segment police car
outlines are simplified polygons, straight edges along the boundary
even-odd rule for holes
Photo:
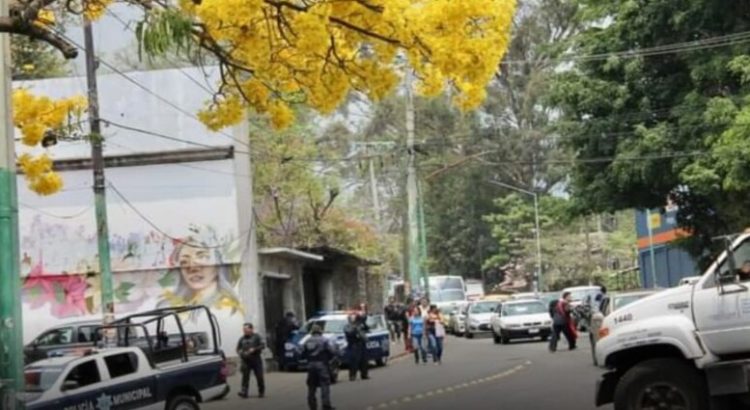
[[[339,352],[338,361],[344,366],[348,365],[350,359],[346,349],[347,343],[344,330],[348,322],[349,312],[324,312],[312,318],[285,343],[285,351],[282,360],[282,367],[286,370],[300,369],[306,367],[306,360],[301,357],[300,348],[310,336],[311,326],[318,325],[323,331],[323,336],[335,342]],[[367,359],[379,366],[386,366],[390,353],[390,340],[384,315],[368,315],[367,324],[370,329],[367,335]]]
[[[80,356],[71,355],[46,359],[33,363],[25,368],[25,392],[21,395],[27,410],[117,410],[136,409],[169,410],[199,410],[199,403],[215,399],[225,394],[228,388],[226,381],[226,361],[219,355],[213,354],[185,361],[179,360],[156,367],[141,348],[135,347],[93,349]]]

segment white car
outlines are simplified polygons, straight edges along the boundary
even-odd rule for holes
[[[540,338],[545,341],[550,337],[552,322],[547,306],[539,300],[531,299],[525,300],[514,300],[503,303],[496,308],[500,312],[495,314],[491,321],[491,329],[494,341],[497,344],[501,343],[505,344],[509,343],[512,339],[519,339]]]
[[[449,325],[448,325],[450,332],[458,336],[463,336],[466,331],[466,316],[469,304],[469,302],[466,302],[459,305],[456,311],[452,312],[449,319]]]
[[[476,334],[488,333],[491,331],[491,327],[490,323],[493,316],[498,305],[498,302],[492,301],[479,301],[469,303],[466,316],[466,325],[465,336],[468,338],[473,338]]]

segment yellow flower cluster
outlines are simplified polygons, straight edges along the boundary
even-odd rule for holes
[[[370,0],[314,1],[246,0],[202,0],[199,5],[188,1],[180,2],[182,10],[204,26],[209,34],[229,52],[234,62],[248,70],[232,73],[239,83],[225,88],[225,98],[200,114],[210,129],[217,129],[234,124],[242,119],[243,99],[255,111],[267,114],[275,127],[287,127],[294,119],[287,101],[302,101],[322,113],[330,113],[353,91],[361,92],[376,100],[385,96],[399,84],[403,68],[397,64],[398,57],[406,57],[419,80],[418,91],[434,97],[448,87],[452,88],[456,104],[466,110],[477,107],[485,97],[485,87],[493,77],[509,43],[509,33],[517,0]]]
[[[84,15],[91,21],[95,21],[102,17],[105,14],[107,7],[111,6],[112,0],[83,0],[84,11]]]
[[[35,158],[28,153],[20,156],[18,161],[20,169],[22,170],[28,183],[29,188],[33,191],[41,195],[50,195],[56,193],[62,188],[63,184],[62,178],[52,170],[53,161],[45,154]]]
[[[84,97],[74,97],[66,99],[54,100],[44,96],[33,95],[29,90],[21,88],[13,91],[12,99],[13,125],[21,131],[23,144],[33,147],[40,143],[46,132],[63,130],[70,120],[78,121],[87,107],[87,103]],[[61,177],[52,170],[52,161],[48,156],[44,155],[35,158],[28,154],[23,154],[19,159],[19,166],[25,175],[30,189],[42,195],[50,195],[60,190],[63,184]]]
[[[13,91],[12,97],[13,117],[14,126],[22,132],[22,141],[25,145],[34,146],[40,142],[47,131],[60,129],[66,125],[68,121],[78,120],[84,112],[87,106],[86,98],[80,96],[57,100],[51,99],[45,96],[36,96],[27,89],[21,88]]]
[[[36,19],[33,24],[44,27],[50,26],[54,25],[56,21],[56,17],[53,11],[49,10],[40,10],[38,14]]]

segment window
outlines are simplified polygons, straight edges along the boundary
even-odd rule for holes
[[[94,330],[92,326],[83,326],[78,328],[77,343],[88,343],[93,341],[93,330]]]
[[[331,333],[335,334],[344,332],[344,329],[348,323],[347,320],[314,320],[309,322],[305,327],[307,333],[309,333],[314,325],[317,325],[321,327],[324,333]]]
[[[734,275],[742,282],[746,282],[750,281],[750,275],[741,273],[747,271],[750,266],[750,241],[744,241],[733,251],[735,270]],[[726,258],[718,265],[718,271],[721,276],[725,276],[730,275],[729,270],[729,264]],[[710,275],[704,283],[703,286],[704,289],[712,288],[716,286],[715,278],[714,275]],[[744,265],[749,265],[743,268]]]
[[[535,303],[511,304],[507,304],[504,306],[503,315],[506,316],[517,316],[524,315],[539,314],[547,312],[547,308],[541,303],[533,302]]]
[[[107,368],[111,378],[116,378],[136,373],[138,368],[138,357],[132,352],[130,353],[126,353],[111,355],[104,358]]]
[[[493,312],[496,306],[496,303],[492,302],[484,302],[482,303],[478,303],[471,305],[470,312],[470,313],[474,314],[489,313]]]
[[[72,342],[73,329],[69,327],[67,328],[61,328],[53,330],[44,334],[37,339],[37,345],[44,346],[59,345],[64,344],[68,344]]]
[[[370,331],[381,330],[379,329],[384,329],[386,328],[384,324],[383,318],[380,314],[375,316],[369,316],[367,319],[367,324],[370,329]]]
[[[64,369],[61,367],[54,367],[36,368],[32,367],[26,369],[24,373],[26,390],[28,392],[42,392],[52,387]]]
[[[70,372],[63,383],[72,382],[76,383],[79,388],[91,385],[100,382],[101,380],[97,364],[95,360],[91,360],[78,365],[70,371]]]

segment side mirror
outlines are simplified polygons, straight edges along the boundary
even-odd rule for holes
[[[715,271],[716,280],[719,284],[724,285],[730,284],[735,282],[735,276],[732,271],[725,272],[723,275],[722,272],[717,271],[716,273]]]
[[[71,380],[65,380],[62,386],[62,391],[67,391],[74,390],[80,387],[80,385],[77,381]]]

